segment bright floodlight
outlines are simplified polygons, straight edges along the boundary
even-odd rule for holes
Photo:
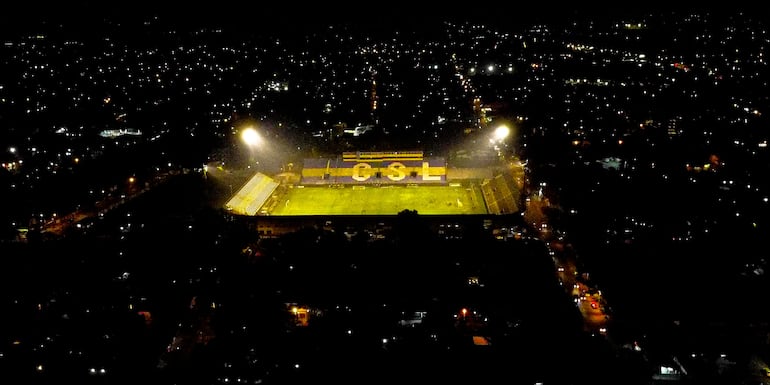
[[[502,140],[506,138],[510,133],[510,128],[505,125],[500,125],[495,129],[494,134],[494,138],[498,140]]]
[[[261,140],[259,133],[253,128],[250,127],[243,130],[241,134],[242,140],[248,145],[257,145]]]

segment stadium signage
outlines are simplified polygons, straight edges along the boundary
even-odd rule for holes
[[[406,167],[402,162],[392,162],[387,166],[388,174],[382,175],[392,181],[400,181],[405,179],[407,175],[405,171]],[[357,181],[362,182],[366,181],[373,176],[372,167],[369,163],[362,163],[354,164],[352,178]],[[422,171],[421,176],[423,181],[441,181],[441,176],[430,175],[430,169],[429,162],[422,162]]]

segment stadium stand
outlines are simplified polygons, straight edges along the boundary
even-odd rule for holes
[[[261,173],[257,173],[226,203],[226,208],[235,214],[248,215],[256,215],[258,211],[280,184],[266,175]]]
[[[513,176],[508,173],[502,173],[491,179],[485,179],[482,183],[481,187],[483,196],[486,202],[489,213],[497,215],[514,213],[518,211],[518,204],[517,200],[520,195]]]

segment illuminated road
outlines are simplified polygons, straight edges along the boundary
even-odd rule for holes
[[[94,203],[93,209],[80,209],[61,217],[52,219],[44,223],[41,227],[41,233],[51,237],[63,237],[73,226],[77,227],[79,223],[87,219],[106,214],[110,211],[130,201],[166,181],[172,175],[176,175],[176,172],[171,172],[159,174],[149,180],[144,187],[140,187],[132,185],[127,188],[125,193],[116,195],[110,194],[103,199]]]
[[[558,278],[562,285],[568,292],[571,296],[583,318],[584,324],[584,328],[588,331],[593,332],[606,333],[606,331],[610,317],[606,312],[607,306],[606,302],[600,291],[591,286],[589,281],[581,277],[576,267],[574,258],[569,256],[563,251],[571,246],[566,246],[560,241],[552,241],[549,245],[550,252],[556,266]]]

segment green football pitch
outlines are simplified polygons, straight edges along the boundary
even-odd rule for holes
[[[305,215],[394,215],[406,209],[415,210],[422,215],[441,215],[486,214],[487,210],[479,187],[450,185],[442,186],[366,186],[346,185],[342,187],[317,186],[290,188],[284,196],[273,207],[269,215],[280,216]]]

